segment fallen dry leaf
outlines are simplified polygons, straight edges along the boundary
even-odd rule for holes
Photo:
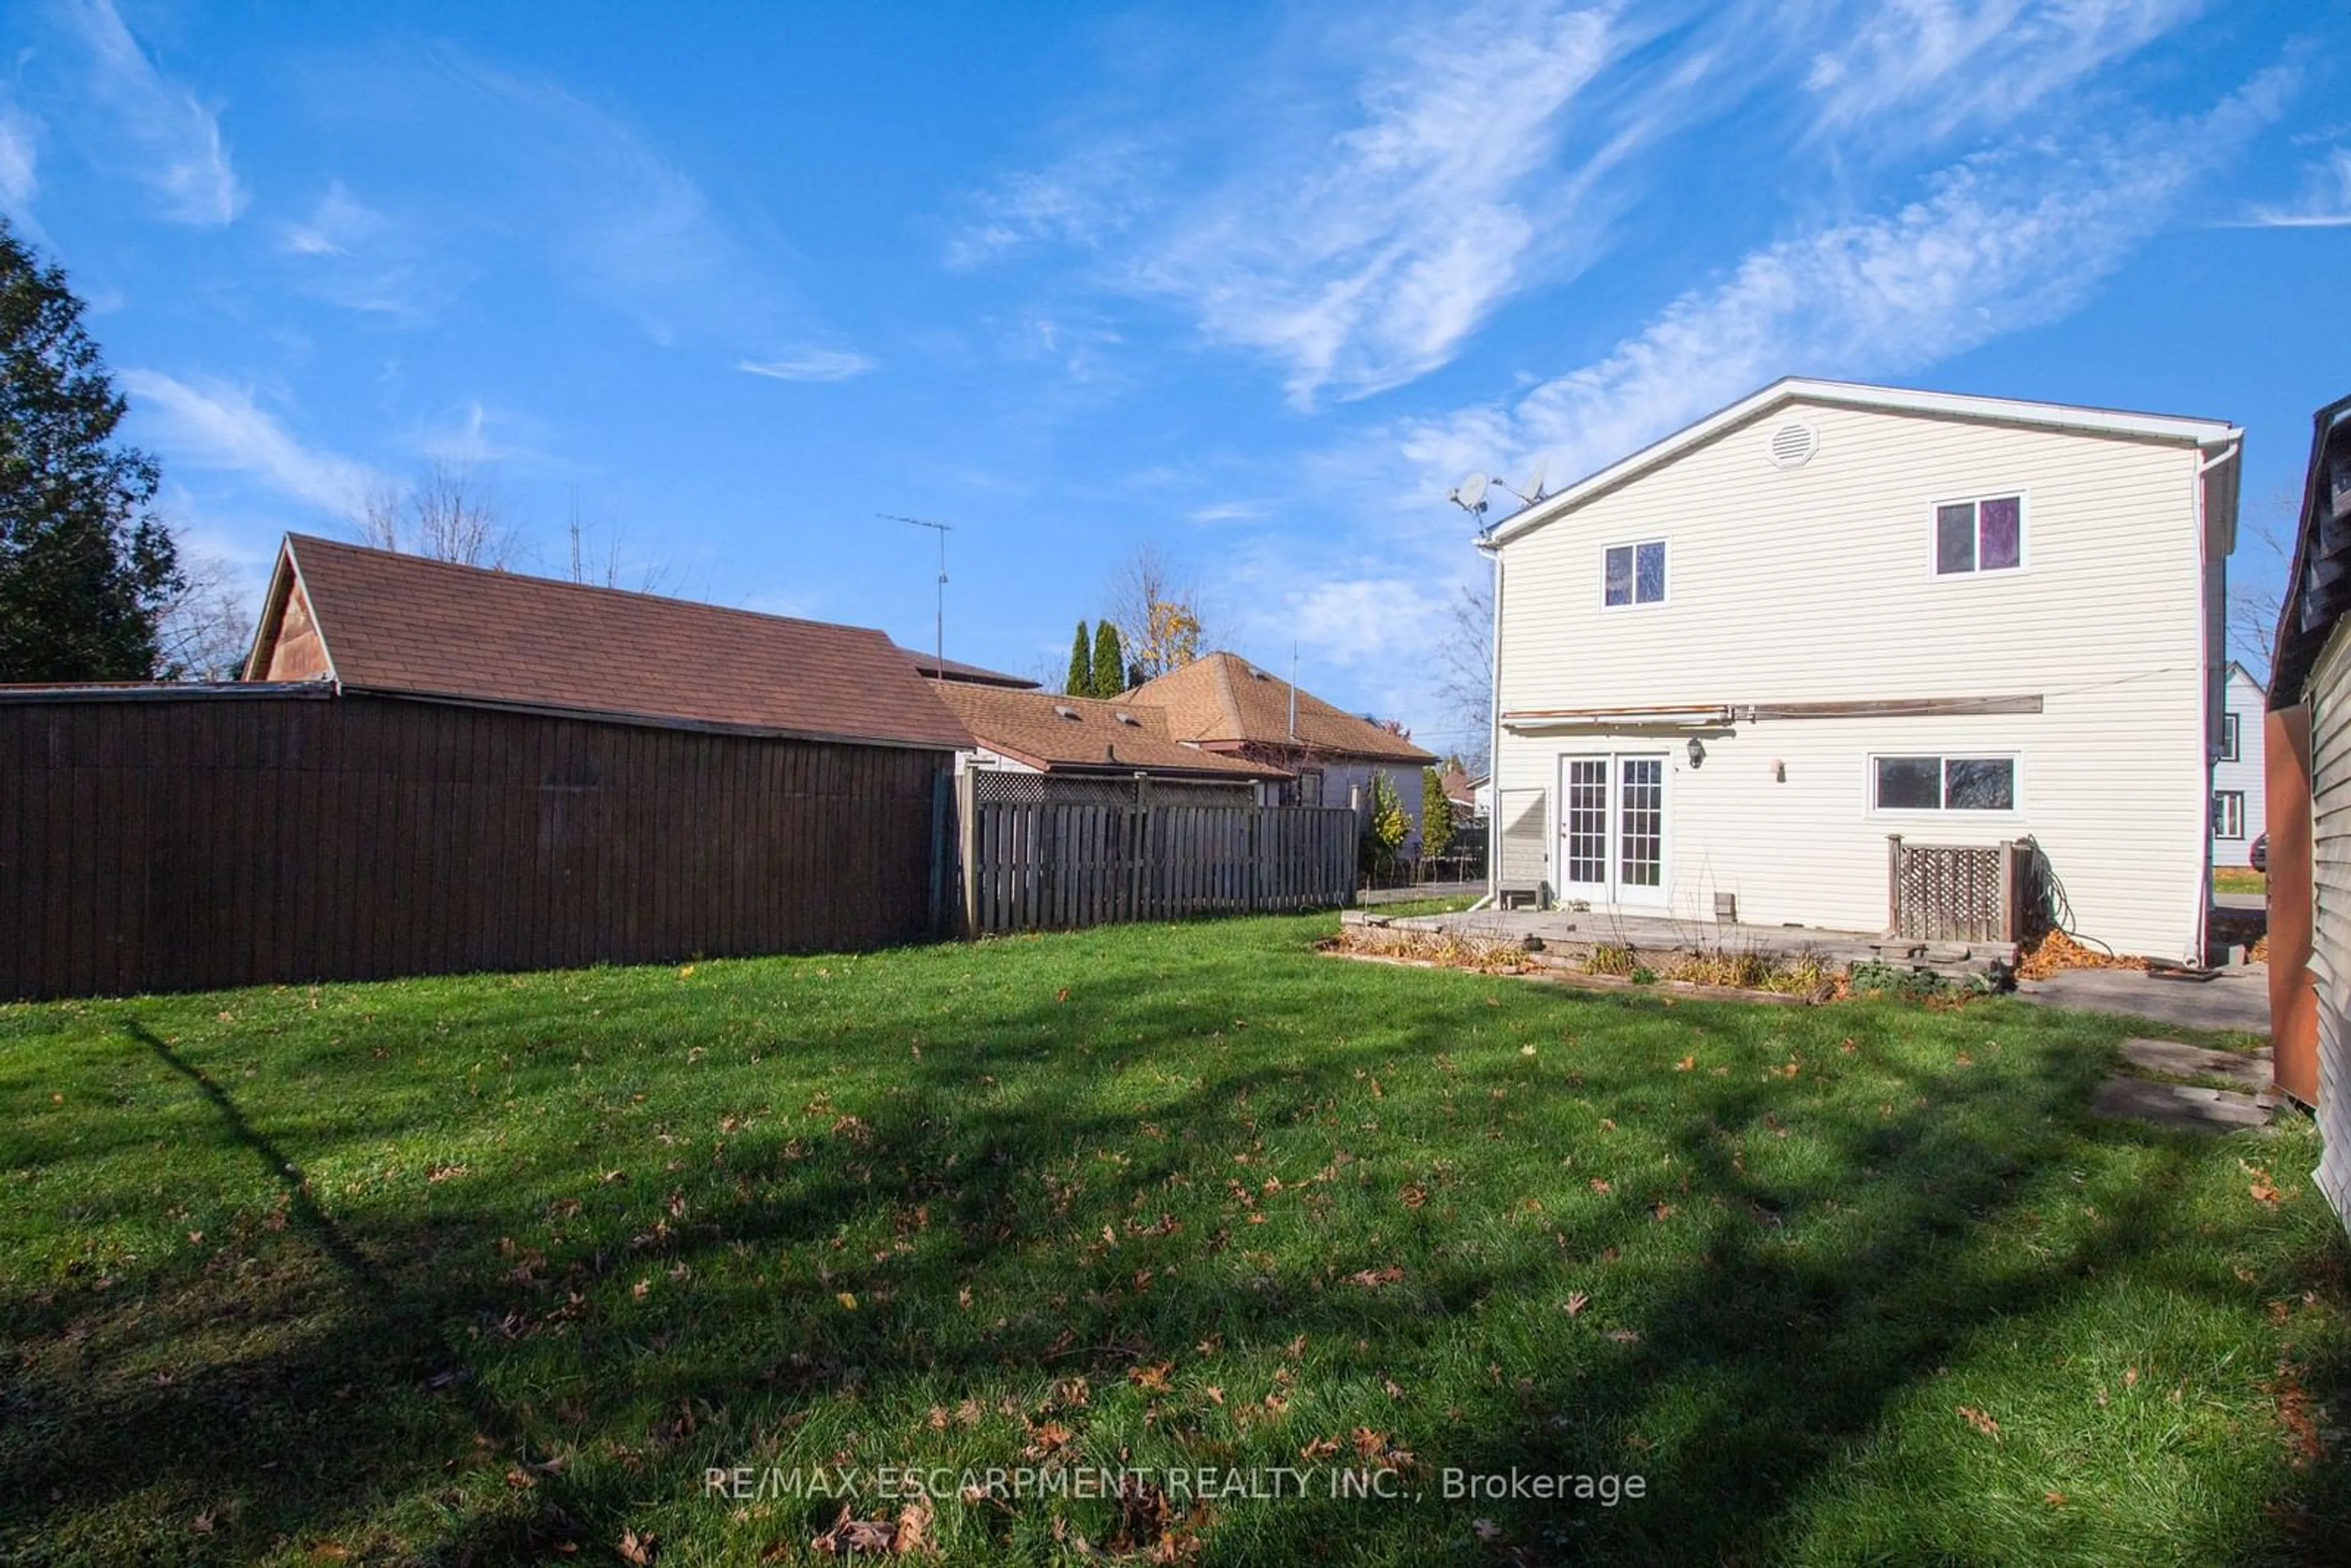
[[[2067,1500],[2064,1493],[2059,1490],[2052,1490],[2044,1492],[2044,1500],[2050,1506],[2061,1508],[2066,1505]]]
[[[1564,1304],[1565,1311],[1572,1316],[1580,1315],[1589,1304],[1589,1297],[1585,1292],[1577,1291],[1571,1293]]]
[[[1398,1282],[1404,1279],[1404,1271],[1396,1266],[1392,1265],[1374,1270],[1367,1269],[1346,1277],[1346,1282],[1369,1288],[1387,1283]]]
[[[1966,1406],[1957,1406],[1957,1413],[1981,1435],[1997,1438],[1999,1430],[1998,1423],[1987,1414],[1980,1410]]]
[[[654,1537],[650,1534],[641,1537],[632,1530],[625,1531],[615,1548],[622,1561],[640,1568],[646,1568],[654,1562],[657,1549]]]

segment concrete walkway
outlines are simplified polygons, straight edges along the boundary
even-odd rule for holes
[[[2266,965],[2256,964],[2226,968],[2210,979],[2166,978],[2136,969],[2080,969],[2064,971],[2045,980],[2021,980],[2016,993],[2020,999],[2043,1005],[2123,1014],[2183,1028],[2267,1035],[2270,1024]]]

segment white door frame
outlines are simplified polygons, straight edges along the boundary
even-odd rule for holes
[[[1665,908],[1670,882],[1670,753],[1664,748],[1636,746],[1561,751],[1555,758],[1552,836],[1554,885],[1559,898],[1634,909]],[[1657,812],[1656,879],[1654,886],[1627,882],[1625,875],[1625,764],[1654,763],[1656,779],[1640,782],[1656,789]],[[1573,880],[1567,836],[1579,804],[1571,795],[1571,770],[1583,774],[1576,782],[1585,791],[1580,807],[1588,822],[1593,788],[1601,794],[1600,877],[1596,880]],[[1589,864],[1591,843],[1587,837],[1584,854],[1573,858]],[[1591,776],[1595,765],[1600,776],[1596,782]]]

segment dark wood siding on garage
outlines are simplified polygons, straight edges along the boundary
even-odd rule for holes
[[[0,697],[0,999],[191,989],[252,984],[869,947],[918,939],[930,933],[934,780],[952,764],[945,751],[728,734],[364,695],[174,694],[165,691],[92,700]]]

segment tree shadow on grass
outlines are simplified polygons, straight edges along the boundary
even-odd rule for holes
[[[706,1466],[822,1463],[846,1440],[970,1391],[1019,1394],[1017,1412],[988,1406],[965,1448],[1018,1464],[1056,1379],[1092,1378],[1092,1405],[1059,1412],[1086,1458],[1290,1465],[1327,1437],[1350,1446],[1322,1462],[1376,1469],[1407,1447],[1422,1490],[1438,1470],[1644,1473],[1651,1508],[1298,1499],[1225,1520],[1207,1539],[1217,1559],[1412,1561],[1470,1542],[1468,1520],[1488,1515],[1534,1560],[1725,1561],[1770,1557],[1792,1542],[1793,1503],[1836,1473],[1983,1322],[2051,1311],[2159,1250],[2179,1228],[2188,1145],[2164,1144],[2154,1171],[2074,1244],[2008,1271],[1950,1272],[1970,1230],[2034,1204],[2095,1068],[2050,1051],[2027,1069],[1907,1074],[1916,1104],[1804,1113],[1755,1071],[1716,1082],[1600,1057],[1584,1084],[1525,1086],[1493,1066],[1459,1074],[1460,1129],[1435,1120],[1411,1140],[1441,1159],[1501,1138],[1546,1177],[1590,1099],[1689,1102],[1655,1113],[1687,1176],[1666,1218],[1632,1191],[1466,1245],[1430,1209],[1367,1218],[1336,1160],[1324,1223],[1260,1248],[1261,1166],[1232,1165],[1255,1139],[1363,1143],[1363,1121],[1430,1112],[1364,1101],[1367,1080],[1459,1047],[1463,988],[1447,988],[1398,1036],[1273,1061],[1217,1061],[1202,1046],[1201,1019],[1116,1018],[1119,1055],[1184,1065],[1145,1106],[1111,1108],[1049,1092],[1068,1015],[1047,1003],[988,1017],[987,1051],[931,1051],[820,1138],[748,1135],[717,1174],[680,1175],[666,1210],[594,1204],[557,1225],[528,1180],[454,1218],[335,1219],[283,1147],[209,1076],[137,1022],[131,1038],[194,1088],[283,1194],[283,1246],[255,1243],[283,1278],[255,1290],[241,1262],[147,1276],[138,1302],[91,1285],[57,1291],[8,1380],[7,1536],[29,1560],[106,1557],[105,1528],[152,1494],[236,1496],[207,1531],[170,1535],[191,1556],[231,1557],[327,1540],[437,1562],[496,1562],[604,1548],[652,1511],[697,1529],[716,1516],[695,1494]],[[1254,1417],[1130,1377],[1215,1335],[1236,1358]],[[267,1298],[239,1353],[162,1384],[131,1370],[257,1293]],[[1752,1054],[1758,1036],[1823,1045],[1823,1026],[1691,1007],[1678,1019]],[[981,1516],[964,1546],[1016,1557],[1050,1552],[1045,1507]],[[1605,1338],[1613,1300],[1580,1318],[1557,1307],[1568,1281],[1614,1271],[1637,1309],[1638,1342]],[[1642,1000],[1555,997],[1541,1011],[1608,1044],[1617,1026],[1656,1022]],[[1813,1172],[1750,1176],[1740,1145],[1776,1136],[1783,1117],[1823,1145]],[[2212,1560],[2277,1561],[2311,1553],[2287,1513],[2264,1531],[2196,1542]],[[1844,1206],[1870,1221],[1852,1249],[1826,1260],[1785,1243]],[[773,1541],[806,1540],[833,1505],[786,1504],[755,1524]],[[790,1255],[827,1260],[829,1278],[755,1271],[745,1260]],[[1032,1081],[1017,1102],[972,1094],[981,1070]],[[2330,1360],[2303,1370],[2314,1398],[2342,1397],[2343,1367]],[[1496,1087],[1518,1097],[1520,1122],[1468,1116]],[[1259,1375],[1305,1337],[1290,1394]],[[1395,1282],[1377,1277],[1381,1245],[1403,1247],[1415,1267]],[[1886,1009],[1837,1020],[1872,1046]],[[880,1024],[832,1047],[848,1056],[886,1043]],[[967,1288],[982,1302],[976,1323],[942,1306]],[[1246,1204],[1217,1187],[1238,1168],[1258,1194]],[[1660,1448],[1627,1448],[1663,1423],[1684,1433]],[[1391,1367],[1432,1385],[1379,1393]]]

